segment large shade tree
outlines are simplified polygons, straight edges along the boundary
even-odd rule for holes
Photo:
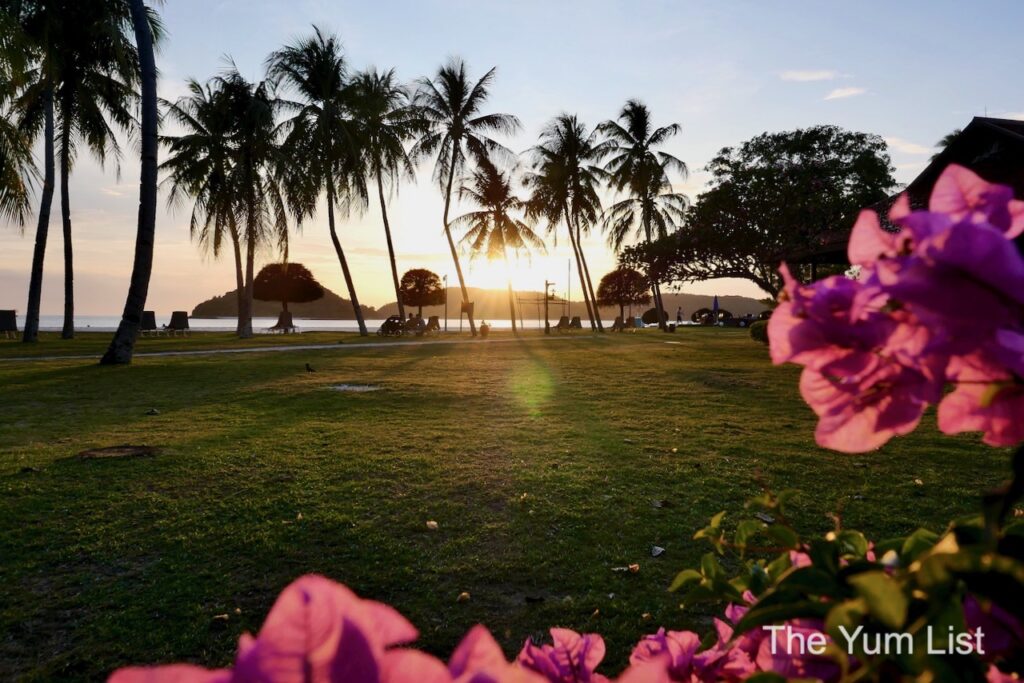
[[[806,129],[760,135],[737,147],[723,148],[706,167],[711,176],[709,188],[696,199],[681,230],[653,245],[641,245],[623,255],[623,262],[636,265],[653,263],[659,281],[682,283],[727,277],[747,279],[774,297],[782,286],[777,271],[780,261],[813,252],[815,246],[844,238],[859,210],[886,198],[896,187],[885,141],[876,135],[849,131],[833,126],[818,126]],[[810,265],[790,264],[796,274],[809,275]]]
[[[418,307],[418,315],[422,316],[422,310],[424,306],[440,305],[445,303],[446,291],[439,276],[430,270],[420,268],[407,270],[401,278],[399,294],[399,301],[405,305]]]
[[[139,57],[141,89],[140,154],[141,167],[136,241],[131,279],[122,318],[108,349],[101,359],[101,364],[126,364],[131,362],[135,342],[139,332],[148,292],[154,253],[157,196],[158,148],[157,68],[155,63],[153,26],[155,17],[141,0],[129,0],[131,20]]]
[[[351,271],[338,234],[335,215],[336,207],[346,210],[355,203],[366,205],[367,194],[357,127],[351,116],[349,105],[348,69],[339,39],[314,27],[313,35],[301,39],[271,54],[267,61],[268,78],[289,90],[299,99],[286,105],[292,116],[285,124],[286,137],[285,145],[290,155],[285,171],[292,212],[300,219],[315,214],[317,200],[326,193],[329,232],[343,275],[361,335],[368,334]]]
[[[415,172],[413,161],[406,148],[406,142],[412,139],[420,128],[420,121],[409,101],[407,89],[398,82],[394,70],[383,72],[371,69],[354,75],[348,89],[348,104],[354,120],[362,162],[363,184],[374,183],[377,191],[388,250],[392,276],[400,314],[404,319],[404,308],[400,290],[396,256],[387,209],[386,188],[395,195],[401,180],[414,178]]]
[[[595,297],[582,245],[582,238],[599,219],[602,208],[598,192],[602,177],[598,163],[605,147],[598,142],[596,133],[588,132],[585,125],[575,115],[561,114],[548,123],[541,134],[539,144],[530,150],[532,158],[532,170],[524,175],[524,183],[530,192],[527,204],[529,216],[545,218],[550,232],[557,232],[557,226],[564,223],[572,247],[586,307],[592,328],[604,331],[600,315],[594,302]]]
[[[449,217],[456,177],[463,175],[471,158],[487,163],[489,158],[509,159],[515,156],[490,136],[494,134],[512,134],[520,128],[519,120],[514,115],[499,113],[486,114],[482,112],[495,76],[495,68],[489,69],[475,84],[470,77],[465,63],[459,59],[453,59],[440,68],[434,77],[420,79],[414,101],[425,131],[414,146],[413,155],[434,157],[434,180],[438,183],[444,198],[443,226],[456,270],[464,305],[470,303],[456,245],[451,232]],[[474,319],[470,313],[469,322],[472,335],[477,335]]]
[[[527,204],[513,193],[509,177],[484,158],[479,161],[477,170],[459,186],[459,196],[477,205],[479,209],[460,216],[451,224],[467,229],[461,241],[467,246],[473,256],[484,256],[490,260],[502,260],[508,273],[508,297],[513,335],[517,334],[516,323],[515,300],[511,282],[511,264],[509,260],[509,251],[515,256],[529,255],[531,249],[544,251],[544,242],[520,216],[525,210]]]
[[[601,306],[619,306],[619,317],[624,318],[625,306],[647,305],[651,300],[649,279],[640,272],[632,268],[620,267],[602,277],[597,290],[597,303]]]
[[[289,303],[307,303],[318,300],[324,296],[325,291],[323,287],[315,278],[309,269],[299,263],[284,262],[267,264],[260,271],[254,280],[254,298],[261,301],[281,301],[283,314],[289,314]]]
[[[655,127],[649,109],[637,100],[628,100],[617,119],[606,121],[598,126],[598,131],[607,138],[607,157],[604,168],[611,187],[620,198],[605,211],[603,222],[609,244],[619,252],[631,235],[640,238],[646,245],[664,237],[674,230],[683,218],[688,201],[685,195],[674,191],[671,179],[672,174],[684,179],[689,171],[683,161],[659,148],[681,131],[679,124]],[[654,301],[660,321],[666,317],[657,279],[649,266],[648,269]],[[660,322],[660,327],[667,330],[665,323]]]

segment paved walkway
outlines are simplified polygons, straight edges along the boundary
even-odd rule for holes
[[[195,350],[181,350],[135,353],[134,358],[185,356],[197,356],[231,354],[328,350],[372,349],[385,349],[440,345],[542,342],[577,339],[593,339],[594,335],[557,335],[538,337],[506,337],[491,339],[460,339],[393,342],[326,343],[314,344]],[[55,361],[64,360],[89,360],[97,363],[100,353],[94,354],[0,358],[0,362]]]

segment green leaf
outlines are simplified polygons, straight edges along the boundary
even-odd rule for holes
[[[866,602],[859,598],[842,602],[831,608],[825,620],[825,628],[828,634],[837,642],[845,642],[840,627],[844,628],[847,634],[852,633],[860,623],[868,609]]]
[[[844,555],[852,555],[856,557],[861,558],[865,556],[869,547],[868,541],[861,532],[852,530],[842,530],[837,535],[837,541],[840,545],[840,552]]]
[[[721,566],[718,561],[717,557],[712,553],[706,553],[701,559],[701,572],[705,578],[713,580],[720,576],[723,571]]]
[[[780,544],[783,548],[790,549],[794,549],[798,547],[799,543],[799,536],[792,528],[779,524],[773,524],[767,527],[766,532],[770,537]]]
[[[908,565],[918,558],[918,556],[932,548],[939,539],[939,535],[927,529],[919,528],[907,537],[904,542],[901,551],[901,556],[904,566]]]
[[[863,598],[869,609],[870,614],[880,622],[893,629],[898,629],[903,626],[906,619],[908,604],[908,599],[900,585],[883,571],[872,571],[862,573],[849,578],[849,582],[855,589],[858,595]]]
[[[824,618],[827,614],[829,606],[818,600],[791,600],[777,604],[766,605],[761,602],[757,603],[744,615],[736,626],[736,633],[742,633],[759,626],[778,623],[800,618]]]
[[[740,548],[741,552],[745,549],[750,538],[753,538],[765,528],[764,523],[757,520],[742,520],[738,525],[734,537],[734,544]]]
[[[788,574],[777,584],[776,588],[799,592],[806,595],[817,596],[830,596],[837,591],[838,585],[833,576],[813,566],[798,568]]]
[[[678,573],[668,589],[670,592],[674,592],[692,583],[700,582],[703,578],[701,573],[692,569],[687,569]]]

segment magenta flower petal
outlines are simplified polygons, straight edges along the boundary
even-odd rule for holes
[[[550,630],[554,645],[534,646],[531,641],[527,640],[517,659],[520,665],[540,674],[553,683],[587,683],[591,681],[603,681],[607,679],[594,671],[605,655],[605,643],[599,634],[580,634],[567,629],[554,628]]]
[[[451,656],[448,667],[452,677],[457,678],[470,674],[481,672],[495,674],[510,666],[501,648],[486,627],[482,625],[475,625],[465,636]]]
[[[667,669],[670,678],[674,681],[686,681],[690,678],[694,656],[701,645],[700,637],[695,633],[687,631],[667,631],[661,627],[656,633],[644,637],[635,647],[630,657],[630,663],[636,666],[646,663],[659,663]]]
[[[1024,231],[1024,203],[1013,199],[1012,189],[1006,186],[989,183],[967,168],[953,164],[946,168],[935,183],[929,202],[929,210],[948,214],[956,221],[967,220],[972,223],[988,223],[1012,239]]]
[[[451,683],[452,677],[444,663],[436,658],[421,652],[409,649],[395,649],[389,651],[382,657],[380,683]],[[346,682],[353,679],[339,678],[338,683]]]
[[[887,231],[881,227],[877,213],[870,210],[862,210],[851,232],[848,244],[848,258],[851,264],[864,266],[874,264],[879,258],[895,256],[897,252],[898,235]]]
[[[184,664],[173,664],[164,666],[150,667],[130,667],[119,669],[108,678],[108,683],[229,683],[232,679],[232,673],[229,669],[210,670],[196,666]]]

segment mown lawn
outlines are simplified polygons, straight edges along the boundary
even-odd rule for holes
[[[833,524],[826,514],[840,510],[845,524],[883,538],[925,525],[939,529],[951,518],[974,511],[979,492],[1005,478],[1008,454],[981,446],[976,437],[950,438],[937,434],[931,414],[920,431],[870,455],[852,456],[824,452],[813,444],[814,417],[796,394],[797,369],[771,367],[765,349],[741,331],[691,329],[669,337],[656,332],[521,343],[442,345],[141,359],[128,368],[102,368],[85,361],[0,362],[0,680],[96,679],[126,663],[187,660],[212,666],[229,664],[240,633],[257,628],[279,590],[302,573],[319,572],[348,584],[361,595],[391,602],[421,629],[421,646],[445,655],[472,624],[486,621],[511,657],[526,639],[555,624],[604,634],[609,647],[605,671],[618,671],[638,637],[659,625],[706,629],[713,606],[683,610],[666,587],[677,570],[696,563],[706,547],[690,537],[713,513],[726,509],[734,520],[761,484],[802,489],[798,521],[821,532]],[[77,459],[83,449],[125,443],[157,445],[158,456],[133,459]],[[336,383],[375,384],[383,390],[356,394],[330,390]],[[637,574],[613,572],[612,567],[640,563]],[[657,560],[649,556],[654,544],[668,548]]]

